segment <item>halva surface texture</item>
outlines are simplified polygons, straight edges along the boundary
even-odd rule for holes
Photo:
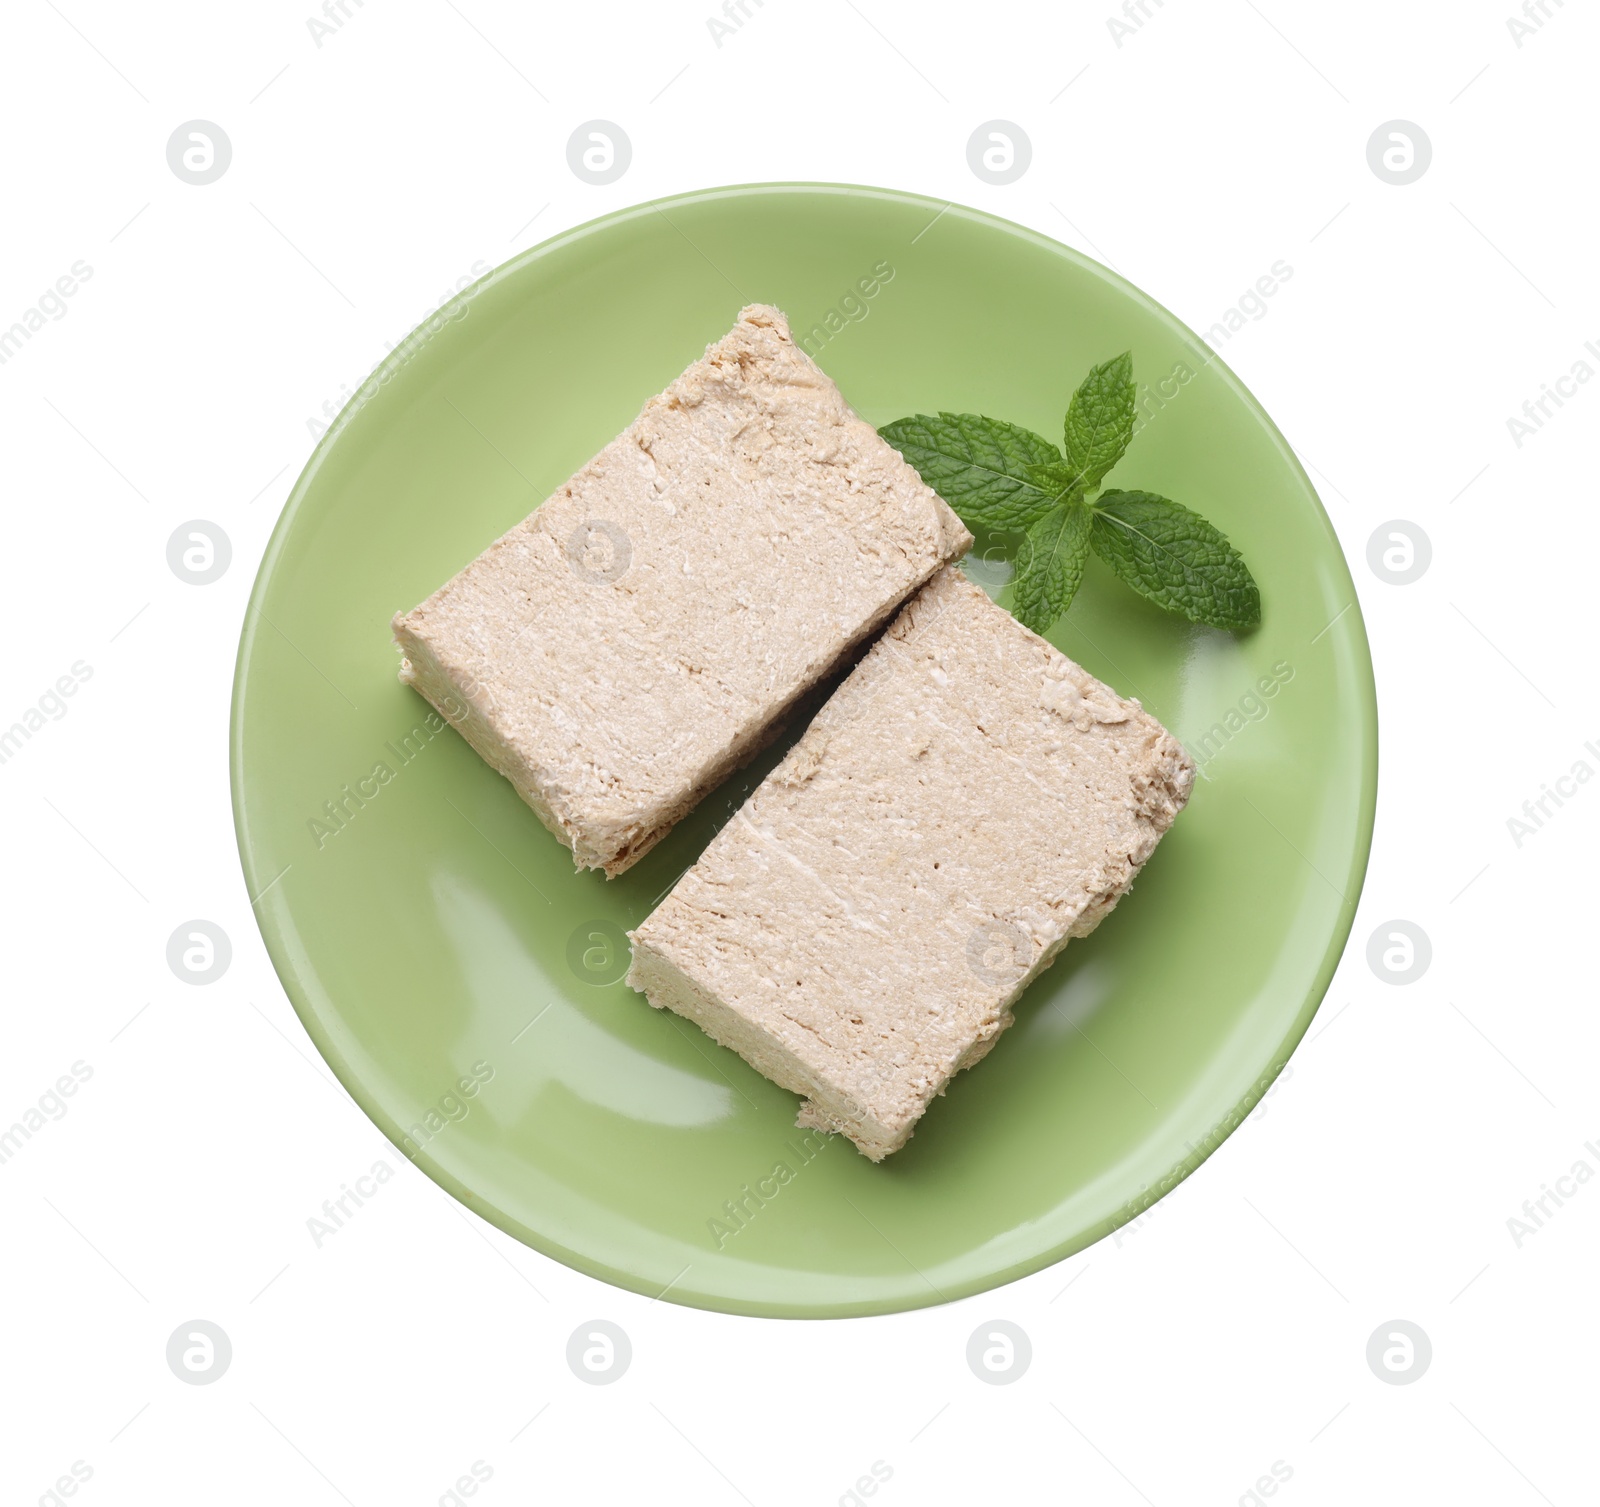
[[[833,382],[795,345],[782,312],[755,304],[620,435],[533,513],[410,613],[394,618],[393,633],[404,657],[400,675],[443,712],[585,866],[616,875],[635,862],[708,792],[765,743],[798,697],[833,670],[918,587],[972,544],[964,525],[898,454],[852,411]]]
[[[1189,796],[1195,768],[1179,744],[1135,702],[1124,700],[1011,617],[953,569],[945,569],[914,597],[826,704],[809,729],[635,933],[630,985],[695,1022],[776,1083],[805,1097],[798,1124],[842,1132],[875,1161],[903,1146],[923,1112],[959,1070],[978,1062],[1012,1020],[1012,1003],[1070,939],[1090,933],[1121,897]]]

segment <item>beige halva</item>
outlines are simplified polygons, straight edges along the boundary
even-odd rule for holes
[[[835,385],[794,342],[779,310],[751,305],[731,331],[645,407],[635,422],[535,511],[410,613],[395,617],[392,630],[404,656],[401,674],[446,715],[585,866],[615,876],[638,860],[714,787],[768,742],[799,697],[838,667],[914,590],[973,542],[958,518],[901,457],[850,409]]]
[[[1096,680],[945,565],[972,543],[958,519],[793,343],[781,312],[755,305],[621,435],[540,508],[394,627],[406,679],[440,708],[585,865],[620,874],[766,740],[797,700],[902,608],[785,757],[634,934],[630,985],[691,1020],[778,1084],[804,1097],[798,1124],[841,1132],[874,1161],[902,1147],[933,1097],[992,1048],[1017,998],[1072,937],[1086,936],[1115,905],[1189,796],[1195,767],[1158,721]]]
[[[631,985],[698,1024],[769,1078],[805,1098],[798,1123],[842,1132],[874,1161],[901,1147],[933,1097],[992,1048],[1018,996],[1072,938],[1087,935],[1115,905],[1189,796],[1195,769],[1183,749],[1136,703],[1121,699],[997,605],[952,568],[920,591],[822,709],[805,734],[635,933]]]

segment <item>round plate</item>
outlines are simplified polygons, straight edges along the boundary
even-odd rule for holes
[[[440,1185],[503,1230],[573,1267],[649,1296],[738,1313],[813,1317],[897,1311],[977,1292],[1060,1260],[1134,1217],[1211,1153],[1265,1091],[1308,1026],[1344,947],[1367,860],[1376,785],[1376,701],[1362,621],[1342,552],[1309,481],[1259,404],[1183,325],[1124,280],[1043,236],[970,209],[880,189],[790,184],[724,188],[638,206],[567,233],[501,266],[401,345],[321,439],[268,546],[241,637],[232,721],[232,790],[245,875],[274,965],[317,1048],[377,1126]],[[1075,942],[1020,1002],[1015,1026],[929,1110],[906,1149],[874,1166],[843,1140],[795,1130],[796,1101],[689,1024],[626,988],[624,930],[639,923],[783,750],[773,748],[616,881],[583,872],[502,780],[400,683],[388,626],[527,513],[630,421],[751,302],[773,302],[868,422],[939,409],[988,413],[1058,438],[1069,394],[1092,364],[1131,347],[1147,419],[1112,482],[1169,495],[1215,521],[1241,550],[1263,589],[1264,626],[1240,638],[1186,624],[1147,605],[1097,564],[1051,638],[1071,657],[1158,716],[1197,756],[1204,778],[1132,892],[1091,938]],[[969,569],[996,591],[1005,565],[993,548]]]

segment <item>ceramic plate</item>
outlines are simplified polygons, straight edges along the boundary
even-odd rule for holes
[[[1212,1152],[1271,1083],[1315,1013],[1346,940],[1366,862],[1376,793],[1376,715],[1369,652],[1345,559],[1309,481],[1259,404],[1177,319],[1106,269],[1038,234],[975,211],[892,191],[823,185],[756,185],[697,193],[609,215],[531,250],[492,273],[399,346],[320,441],[268,546],[241,638],[232,721],[232,789],[245,874],[272,960],[312,1039],[344,1085],[386,1135],[465,1205],[550,1257],[639,1293],[736,1313],[812,1317],[895,1311],[969,1295],[1058,1261],[1133,1217]],[[1051,637],[1071,657],[1155,714],[1192,750],[1203,769],[1192,801],[1117,911],[1033,985],[995,1051],[932,1105],[906,1149],[874,1166],[843,1140],[795,1130],[797,1102],[679,1017],[652,1010],[623,984],[625,939],[783,750],[771,749],[617,881],[584,873],[499,777],[400,682],[388,626],[528,512],[632,419],[751,302],[773,302],[868,422],[939,409],[983,411],[1057,438],[1068,395],[1091,364],[1131,347],[1147,419],[1113,482],[1174,497],[1220,525],[1262,585],[1263,627],[1241,638],[1186,624],[1146,605],[1092,560],[1082,593]],[[991,590],[1003,592],[1004,557],[968,567]]]

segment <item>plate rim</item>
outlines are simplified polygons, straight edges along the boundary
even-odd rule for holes
[[[1208,362],[1256,416],[1288,466],[1302,483],[1348,583],[1356,656],[1354,698],[1363,710],[1356,840],[1334,926],[1300,1008],[1257,1078],[1217,1125],[1227,1125],[1173,1164],[1164,1176],[1111,1214],[1050,1247],[932,1294],[910,1290],[892,1297],[805,1303],[734,1298],[692,1291],[654,1290],[654,1283],[547,1237],[491,1204],[427,1155],[406,1153],[399,1128],[350,1067],[308,999],[281,934],[263,921],[258,905],[277,878],[265,882],[246,822],[243,772],[245,681],[271,579],[316,476],[375,381],[400,365],[415,336],[437,316],[432,310],[363,379],[317,441],[288,495],[263,552],[243,613],[231,691],[228,730],[229,787],[236,846],[252,915],[283,991],[313,1044],[355,1104],[405,1159],[458,1202],[516,1240],[569,1268],[629,1292],[708,1312],[771,1319],[826,1319],[882,1316],[951,1304],[1001,1288],[1080,1253],[1141,1215],[1187,1179],[1229,1139],[1271,1087],[1298,1048],[1324,1000],[1348,945],[1367,875],[1374,838],[1379,776],[1379,717],[1370,641],[1349,561],[1319,493],[1271,414],[1217,353]],[[1162,303],[1103,263],[1033,228],[976,207],[906,190],[822,180],[770,180],[692,189],[624,206],[591,218],[513,255],[448,300],[470,301],[482,289],[594,233],[676,206],[730,199],[816,193],[915,205],[994,228],[1084,267],[1152,309],[1199,348],[1207,348],[1196,332]]]

